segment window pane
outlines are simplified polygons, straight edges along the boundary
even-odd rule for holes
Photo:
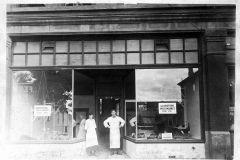
[[[115,65],[120,64],[125,64],[125,53],[114,53],[113,56],[113,64],[117,64]]]
[[[127,51],[139,51],[139,40],[127,40]]]
[[[39,66],[39,55],[28,55],[28,61],[27,65],[30,66]]]
[[[101,52],[110,52],[110,41],[99,41],[98,44],[99,46],[98,51]]]
[[[11,114],[9,122],[10,124],[10,140],[29,140],[27,141],[36,140],[68,140],[72,139],[72,95],[71,97],[72,89],[72,79],[71,70],[58,70],[60,71],[52,70],[48,70],[42,71],[13,71],[11,105]],[[47,112],[42,112],[44,108]]]
[[[183,53],[181,52],[172,52],[171,55],[171,63],[183,63]]]
[[[229,62],[235,62],[235,50],[227,50],[227,55],[226,53],[227,59],[226,61]]]
[[[96,54],[84,54],[84,65],[96,65]]]
[[[234,49],[235,49],[235,37],[226,37],[226,44],[227,48]]]
[[[142,53],[142,64],[154,64],[154,53]]]
[[[49,52],[51,52],[49,53],[54,52],[54,46],[55,48],[54,43],[54,41],[46,41],[42,42],[42,52],[44,53]]]
[[[169,50],[169,43],[168,39],[157,39],[159,40],[155,40],[155,49],[158,50]]]
[[[82,52],[82,41],[70,41],[70,52]]]
[[[183,40],[181,39],[170,39],[170,46],[171,50],[183,50]]]
[[[142,40],[141,43],[141,50],[144,51],[154,51],[154,40]]]
[[[125,128],[126,126],[125,132],[125,136],[127,136],[127,137],[135,139],[136,137],[136,122],[137,124],[136,117],[136,111],[135,107],[136,109],[135,103],[137,102],[126,102],[126,120],[125,118],[126,123]]]
[[[128,53],[127,56],[127,64],[139,64],[140,62],[140,54],[138,53]]]
[[[125,40],[113,40],[112,43],[113,47],[113,51],[125,51]]]
[[[53,55],[52,54],[44,55],[46,54],[42,55],[42,66],[52,66],[53,64]]]
[[[198,49],[198,45],[197,40],[196,38],[191,38],[193,39],[185,39],[185,50],[197,50]]]
[[[159,64],[165,63],[169,63],[169,54],[166,52],[158,52],[160,53],[156,53],[156,63]]]
[[[68,65],[68,54],[56,54],[56,65]]]
[[[25,53],[26,51],[26,43],[24,42],[17,42],[13,43],[14,46],[13,47],[14,53]]]
[[[28,53],[39,53],[40,51],[40,42],[28,42]]]
[[[13,66],[25,66],[25,55],[13,55]]]
[[[199,73],[197,68],[182,68],[180,69],[140,69],[136,70],[136,89],[137,109],[137,139],[142,140],[157,140],[168,139],[166,138],[177,140],[192,139],[201,139],[200,109],[199,96]]]
[[[70,65],[82,65],[82,54],[70,54]]]
[[[198,63],[198,52],[185,52],[185,62],[188,63]]]
[[[110,58],[111,58],[110,53],[106,54],[98,54],[99,62],[100,65],[109,65],[111,63]]]
[[[66,41],[56,41],[56,52],[68,52],[68,42]]]
[[[84,52],[96,52],[96,41],[84,41]]]

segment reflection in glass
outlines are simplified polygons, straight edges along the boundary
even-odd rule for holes
[[[184,68],[182,69],[142,69],[136,70],[136,90],[137,112],[137,139],[151,140],[170,139],[201,139],[200,114],[199,91],[199,73],[197,68]],[[171,136],[167,138],[167,136]]]
[[[72,138],[72,79],[71,70],[63,70],[59,71],[53,70],[43,71],[13,71],[12,90],[12,99],[10,123],[11,128],[10,132],[10,136],[11,140],[68,140]]]

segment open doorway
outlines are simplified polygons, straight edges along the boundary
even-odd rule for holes
[[[117,110],[116,111],[117,116],[119,116],[121,108],[121,99],[119,98],[107,97],[103,97],[105,98],[99,98],[98,101],[99,107],[99,111],[98,116],[99,114],[98,123],[98,127],[99,125],[98,131],[98,135],[99,143],[102,147],[107,148],[111,147],[110,146],[110,136],[109,138],[110,131],[109,129],[104,127],[103,123],[107,118],[111,116],[111,110],[113,109]]]

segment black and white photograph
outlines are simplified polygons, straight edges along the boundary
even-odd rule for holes
[[[240,139],[239,125],[240,119],[236,113],[240,111],[239,84],[240,71],[237,63],[240,61],[237,31],[240,26],[237,18],[239,10],[238,2],[233,0],[225,1],[188,1],[137,1],[129,2],[124,0],[104,1],[28,1],[10,1],[0,5],[3,9],[0,40],[2,45],[0,65],[1,69],[0,74],[0,160],[68,160],[91,159],[220,159],[231,160],[240,158],[238,154]]]

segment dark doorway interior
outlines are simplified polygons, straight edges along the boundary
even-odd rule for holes
[[[103,123],[107,118],[111,116],[111,110],[114,109],[116,110],[117,114],[118,115],[119,115],[120,109],[120,98],[106,97],[104,98],[100,98],[99,101],[99,126],[99,132],[98,137],[99,135],[99,141],[100,145],[106,148],[109,148],[109,135],[110,131],[109,129],[104,127]]]

